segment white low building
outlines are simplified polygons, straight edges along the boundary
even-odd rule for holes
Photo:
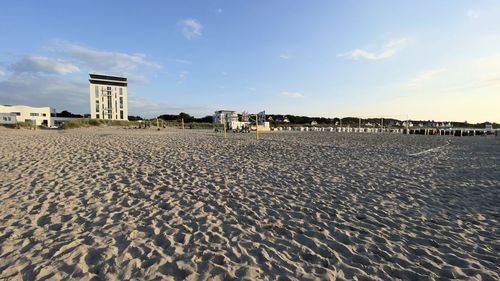
[[[0,124],[3,125],[12,125],[16,124],[16,115],[11,113],[0,113]]]
[[[234,122],[238,122],[238,115],[235,111],[227,110],[220,110],[215,112],[213,116],[213,123],[217,124],[221,124]]]
[[[23,122],[38,126],[43,125],[49,127],[54,125],[54,119],[56,112],[54,108],[48,107],[33,107],[21,105],[0,105],[0,113],[9,114],[9,116],[15,116],[16,122]]]

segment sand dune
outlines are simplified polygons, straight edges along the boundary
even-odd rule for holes
[[[105,128],[55,131],[0,130],[0,279],[85,279],[127,280],[132,279],[201,280],[265,279],[270,280],[447,280],[500,280],[500,234],[499,225],[500,203],[500,139],[480,137],[458,138],[405,135],[280,132],[261,135],[262,139],[257,143],[251,134],[229,134],[227,141],[222,135],[209,132],[170,129],[161,131]],[[415,154],[436,147],[441,147],[427,153]]]

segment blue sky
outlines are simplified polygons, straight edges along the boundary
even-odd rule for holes
[[[269,113],[333,117],[339,116],[390,117],[435,120],[500,121],[500,1],[286,1],[10,1],[3,3],[0,19],[0,104],[21,104],[56,107],[58,111],[65,109],[79,113],[88,113],[88,72],[98,72],[127,76],[129,80],[129,114],[151,117],[164,113],[186,112],[198,116],[208,115],[219,108],[253,112],[264,110]]]

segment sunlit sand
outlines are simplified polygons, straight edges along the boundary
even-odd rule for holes
[[[200,279],[229,280],[233,279],[306,280],[320,279],[357,280],[422,280],[448,278],[480,280],[499,280],[499,216],[500,210],[499,139],[492,137],[455,138],[451,137],[390,134],[356,134],[321,132],[280,132],[260,134],[260,140],[256,141],[253,134],[217,134],[207,131],[169,129],[158,131],[151,129],[94,128],[59,131],[0,130],[0,279],[109,279],[114,280],[145,279],[196,280]]]

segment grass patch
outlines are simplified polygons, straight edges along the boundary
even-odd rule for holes
[[[62,126],[64,129],[68,129],[84,127],[108,126],[137,126],[138,122],[133,121],[117,120],[107,120],[97,119],[79,118],[81,119],[76,119],[65,121],[63,125]]]
[[[184,123],[184,128],[187,129],[212,129],[217,127],[222,129],[223,125],[219,124],[210,123],[198,122],[192,122],[190,123]],[[159,122],[160,127],[163,125],[167,127],[182,128],[182,122],[174,121],[166,121],[160,122],[162,121]],[[154,121],[148,121],[146,122],[150,122],[151,126],[152,126],[156,127],[156,120],[152,120]]]
[[[13,129],[17,128],[17,124],[0,124],[0,126],[11,129]]]

